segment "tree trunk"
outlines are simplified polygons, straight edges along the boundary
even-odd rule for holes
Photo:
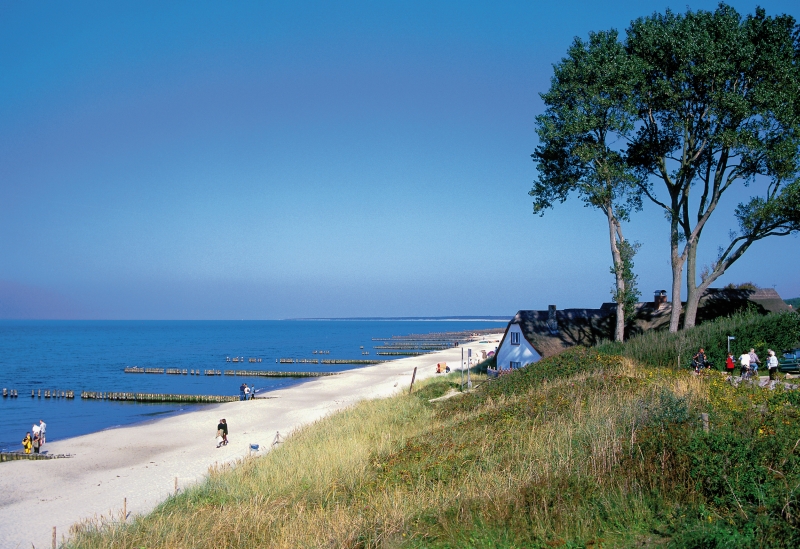
[[[686,261],[687,300],[684,315],[683,329],[694,328],[700,298],[702,294],[698,289],[696,282],[696,269],[697,265],[696,261],[698,240],[686,243],[687,256]]]
[[[672,309],[670,318],[669,333],[676,333],[680,327],[681,304],[681,295],[682,273],[684,259],[679,251],[679,243],[677,223],[673,220],[671,230],[671,256],[672,278]]]
[[[622,268],[622,260],[620,250],[617,241],[617,233],[619,230],[619,221],[615,218],[612,207],[607,207],[606,210],[608,220],[610,244],[615,274],[617,303],[616,312],[615,337],[615,341],[620,342],[624,341],[624,330],[625,326],[624,309],[624,300],[620,298],[625,294],[625,283]]]

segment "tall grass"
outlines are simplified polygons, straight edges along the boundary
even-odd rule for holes
[[[265,456],[245,460],[236,467],[211,471],[206,482],[166,501],[152,513],[126,524],[77,525],[71,547],[363,547],[623,547],[665,545],[680,547],[788,547],[800,545],[800,500],[800,421],[800,396],[797,392],[765,391],[755,387],[731,387],[718,372],[700,376],[671,368],[658,368],[632,357],[646,348],[642,345],[622,356],[579,347],[485,384],[473,393],[432,401],[458,386],[458,373],[423,382],[414,394],[360,404],[305,428]],[[775,316],[775,330],[755,320],[738,316],[696,336],[713,338],[734,328],[740,334],[769,334],[797,328],[791,317]],[[651,350],[675,343],[668,338],[648,339]],[[704,433],[699,413],[710,414],[712,431]]]

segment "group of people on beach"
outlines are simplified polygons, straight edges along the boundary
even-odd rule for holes
[[[255,387],[250,387],[244,382],[240,387],[240,400],[250,400],[255,399]]]
[[[747,379],[754,377],[758,377],[758,366],[761,362],[754,348],[750,348],[749,352],[743,352],[738,358],[741,377]],[[707,359],[704,349],[700,348],[697,354],[694,355],[692,363],[696,373],[698,373],[703,369],[711,369],[711,364]],[[775,351],[768,349],[767,366],[770,380],[774,380],[776,375],[779,363]],[[733,375],[736,365],[736,360],[732,353],[728,352],[726,360],[726,372]]]
[[[29,454],[33,453],[38,454],[41,448],[45,443],[46,431],[46,424],[41,418],[39,424],[34,423],[30,432],[27,432],[22,441],[23,451],[25,454]]]

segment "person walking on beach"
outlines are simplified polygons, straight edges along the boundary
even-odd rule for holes
[[[749,352],[749,366],[751,370],[752,374],[758,377],[758,364],[760,364],[760,361],[753,348],[751,348]]]
[[[246,392],[245,394],[246,385],[244,382],[240,387],[240,401],[241,401],[245,400]]]
[[[245,400],[249,400],[250,399],[251,391],[250,387],[247,386],[247,384],[244,384],[244,390]]]
[[[228,441],[227,439],[228,431],[228,427],[225,419],[224,418],[220,420],[217,429],[217,433],[218,443],[217,448],[223,445],[227,445]]]
[[[42,446],[45,444],[46,424],[41,418],[40,421],[40,426],[39,424],[40,430],[39,434],[40,438],[40,443]]]
[[[767,362],[769,377],[770,380],[774,380],[777,372],[778,364],[778,360],[776,356],[774,351],[770,349],[768,352],[768,358]]]
[[[25,454],[29,454],[31,453],[32,443],[31,434],[32,433],[28,432],[25,437],[22,441],[22,443],[23,449]]]

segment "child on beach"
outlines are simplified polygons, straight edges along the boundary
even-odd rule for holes
[[[25,437],[22,441],[22,444],[24,451],[25,454],[29,454],[31,453],[32,443],[31,434],[32,433],[28,432]]]

